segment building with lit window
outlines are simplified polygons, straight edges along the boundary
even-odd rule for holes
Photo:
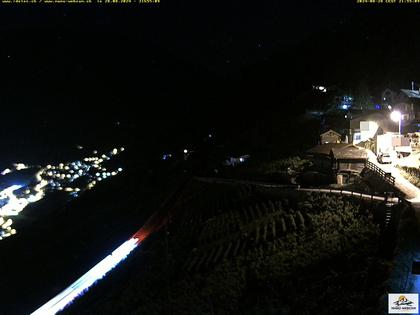
[[[334,131],[334,130],[331,129],[325,132],[320,135],[321,144],[334,143],[341,143],[341,139],[342,137],[340,133]]]
[[[382,93],[382,98],[383,106],[385,106],[389,109],[400,111],[402,120],[401,122],[404,132],[415,132],[420,131],[420,89],[414,89],[414,83],[412,83],[411,89],[401,89],[399,93],[395,93],[389,89],[384,90]]]
[[[352,108],[353,107],[354,99],[352,96],[346,95],[342,95],[344,96],[336,96],[335,99],[336,107],[341,110],[348,110]]]
[[[350,129],[351,137],[348,138],[352,140],[352,144],[357,144],[375,137],[377,134],[381,134],[385,132],[392,131],[398,131],[398,127],[395,123],[390,120],[388,111],[382,112],[382,111],[366,115],[362,115],[357,117],[350,120]]]

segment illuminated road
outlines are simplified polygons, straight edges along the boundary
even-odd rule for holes
[[[126,258],[139,244],[139,239],[135,238],[131,238],[116,249],[109,255],[91,269],[66,289],[31,314],[34,315],[51,315],[55,314],[66,307],[68,305],[76,298],[81,295],[91,286],[97,281],[101,279],[120,262]]]
[[[33,315],[51,315],[55,314],[66,307],[73,302],[73,300],[82,295],[97,281],[101,279],[119,263],[125,259],[137,246],[153,232],[159,230],[162,225],[166,222],[168,216],[158,212],[152,216],[140,230],[116,249],[97,264],[71,285],[35,311],[30,314]]]
[[[188,181],[185,181],[178,186],[162,203],[159,210],[153,214],[137,232],[129,239],[122,244],[115,250],[111,254],[107,256],[76,281],[52,299],[33,312],[32,315],[51,315],[55,314],[69,305],[75,299],[87,291],[89,287],[102,278],[119,263],[125,259],[132,251],[152,233],[158,231],[174,213],[177,205],[177,201],[182,195],[183,190]]]
[[[399,171],[394,165],[394,163],[390,164],[382,164],[378,162],[375,154],[371,151],[367,149],[369,161],[376,165],[383,170],[388,173],[395,177],[395,185],[397,189],[398,189],[406,195],[407,200],[411,202],[415,202],[420,201],[420,189],[415,186],[403,177]]]
[[[85,190],[91,189],[99,182],[109,177],[114,176],[121,172],[122,168],[110,171],[102,165],[113,157],[123,151],[125,148],[114,148],[111,152],[99,156],[95,150],[94,155],[76,161],[54,165],[48,165],[44,167],[29,166],[22,163],[14,164],[12,168],[7,168],[1,172],[0,179],[0,240],[18,233],[13,227],[13,221],[12,217],[16,216],[30,204],[40,200],[53,191],[62,191],[76,197]]]

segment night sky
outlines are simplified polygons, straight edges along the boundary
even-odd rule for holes
[[[385,87],[400,88],[417,79],[419,67],[418,52],[418,15],[420,6],[358,6],[352,1],[310,1],[285,4],[281,1],[260,2],[247,5],[240,2],[201,4],[182,1],[173,2],[164,1],[158,6],[110,6],[2,7],[0,14],[0,62],[2,82],[0,97],[4,125],[0,129],[3,139],[17,133],[23,146],[38,132],[40,141],[58,142],[61,138],[95,136],[99,130],[109,130],[118,123],[141,139],[154,135],[187,134],[208,129],[231,128],[272,112],[283,115],[304,110],[306,105],[298,102],[299,96],[310,90],[312,84],[337,85],[353,89],[363,79],[375,94]]]

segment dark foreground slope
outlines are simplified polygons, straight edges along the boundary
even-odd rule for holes
[[[380,222],[383,213],[381,204],[361,203],[356,199],[318,194],[306,194],[295,191],[279,191],[247,185],[214,184],[196,180],[191,182],[177,207],[177,213],[160,232],[151,236],[131,256],[106,278],[62,314],[316,314],[378,314],[378,299],[386,290],[384,283],[388,275],[390,261],[383,254],[383,241]]]

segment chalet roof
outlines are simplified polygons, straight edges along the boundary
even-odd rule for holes
[[[352,144],[342,143],[333,143],[327,144],[318,145],[306,151],[308,154],[323,155],[329,156],[332,155],[336,159],[344,159],[348,160],[355,159],[367,159],[368,155],[366,149],[356,146]]]
[[[419,98],[420,100],[420,91],[418,90],[401,89],[401,90],[404,94],[410,98]]]
[[[332,133],[337,136],[341,138],[341,134],[331,129],[328,130],[320,135],[321,136],[326,135],[330,133]]]
[[[352,144],[349,144],[348,146],[341,148],[332,148],[332,152],[335,159],[367,159],[368,155],[366,149],[356,146]]]
[[[350,120],[351,127],[354,128],[359,128],[359,125],[361,121],[370,121],[381,122],[385,120],[390,120],[389,117],[389,113],[385,114],[383,112],[377,111],[379,112],[376,112],[368,114],[360,115]]]
[[[383,132],[391,132],[397,130],[398,126],[396,126],[395,122],[392,121],[389,116],[389,112],[376,112],[366,115],[361,115],[352,119],[350,122],[350,127],[353,129],[359,129],[360,127],[360,122],[363,121],[372,121],[376,122]]]
[[[329,155],[333,147],[334,148],[342,148],[349,145],[350,144],[344,143],[326,143],[328,144],[323,144],[317,145],[306,151],[309,154],[314,154]]]

